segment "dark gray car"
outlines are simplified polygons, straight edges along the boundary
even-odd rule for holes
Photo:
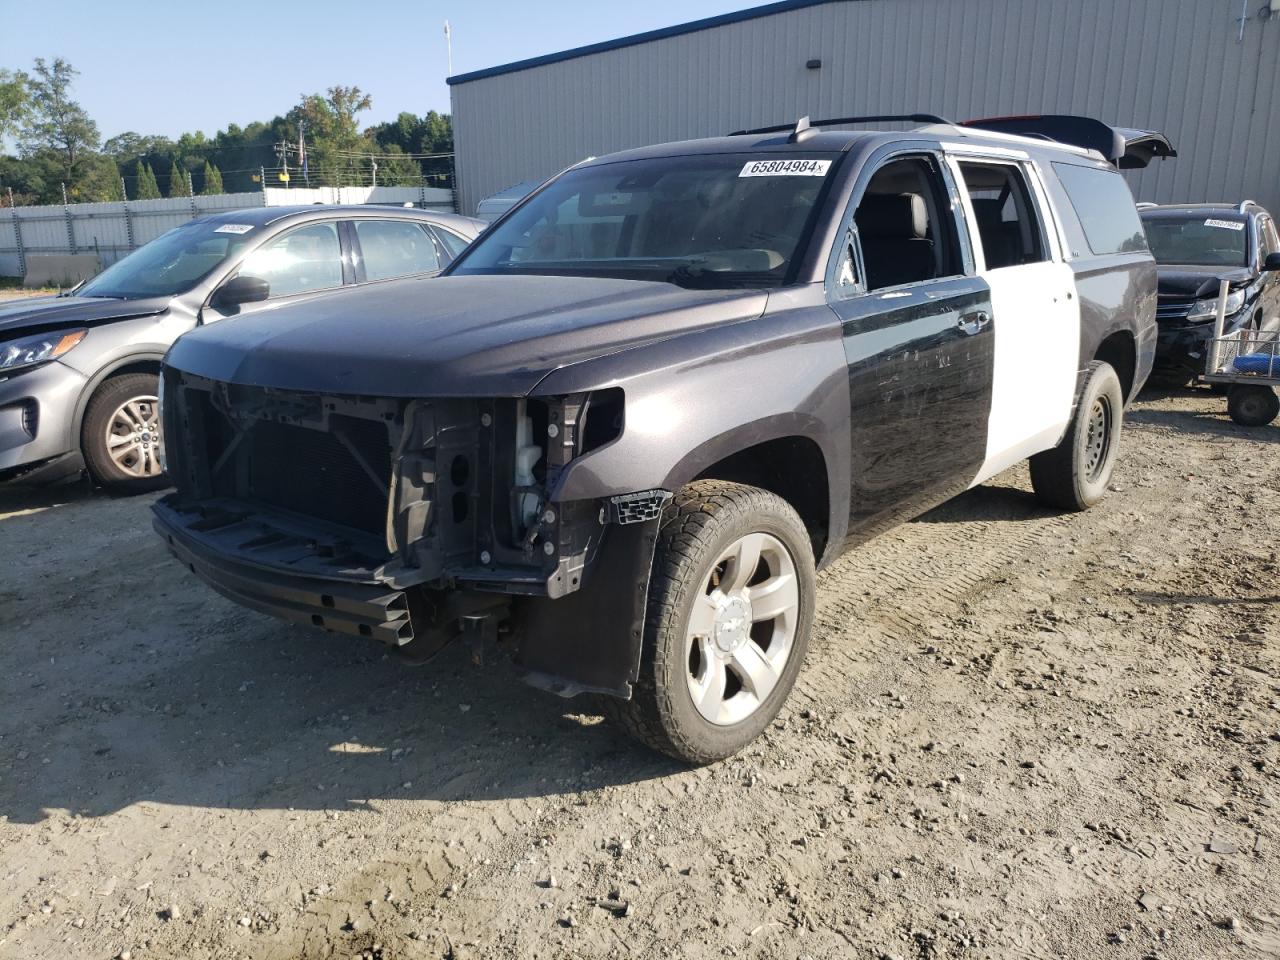
[[[157,380],[162,356],[177,337],[199,325],[229,317],[271,312],[285,305],[352,286],[413,275],[431,275],[450,263],[487,224],[470,218],[406,208],[307,206],[237,210],[194,220],[157,238],[65,296],[21,300],[0,307],[0,479],[52,480],[87,468],[98,484],[122,490],[151,488],[162,482]]]
[[[1088,120],[1101,150],[939,123],[904,132],[819,132],[802,123],[793,128],[651,147],[583,162],[543,186],[483,234],[438,280],[397,282],[341,298],[326,298],[182,337],[165,360],[164,416],[176,492],[155,505],[155,525],[181,563],[238,602],[290,620],[378,640],[418,660],[462,636],[482,660],[492,644],[508,647],[532,683],[563,695],[599,692],[608,712],[644,741],[685,761],[704,762],[740,750],[776,716],[799,672],[814,617],[815,571],[858,543],[1028,459],[1039,499],[1060,509],[1084,510],[1105,495],[1119,446],[1123,408],[1148,376],[1155,344],[1156,273],[1129,189],[1111,162],[1124,155],[1125,134]]]

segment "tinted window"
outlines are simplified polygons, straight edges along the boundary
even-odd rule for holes
[[[462,237],[436,225],[435,231],[442,244],[445,248],[450,259],[457,257],[470,242]]]
[[[1150,248],[1158,263],[1173,265],[1242,266],[1248,262],[1248,237],[1247,224],[1243,217],[1217,215],[1203,212],[1197,215],[1149,215],[1143,219]]]
[[[993,269],[1037,262],[1047,259],[1042,230],[1023,172],[1013,165],[962,162],[960,166],[974,213],[987,268]]]
[[[776,286],[785,282],[808,233],[826,183],[839,155],[787,155],[752,154],[679,156],[627,161],[576,168],[555,179],[509,217],[480,236],[457,261],[451,273],[509,273],[605,277],[671,282],[684,286],[715,288]]]
[[[861,246],[868,290],[930,280],[961,273],[953,219],[936,165],[925,157],[891,161],[875,172],[859,202],[854,217]]]
[[[441,266],[436,245],[424,225],[407,221],[355,220],[355,227],[363,259],[366,280],[371,281],[388,279],[436,271]]]
[[[1130,189],[1119,173],[1104,169],[1056,162],[1051,165],[1062,184],[1079,219],[1091,251],[1096,255],[1145,251],[1147,244]]]
[[[258,277],[269,282],[271,297],[286,296],[341,286],[343,282],[341,252],[336,223],[325,222],[294,229],[269,242],[247,256],[240,270],[241,275]]]
[[[156,296],[171,296],[188,290],[218,266],[238,255],[251,240],[252,226],[203,221],[186,224],[169,231],[118,262],[91,280],[77,292],[79,296],[133,298]]]

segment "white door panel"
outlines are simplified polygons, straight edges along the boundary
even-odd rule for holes
[[[1074,293],[1074,273],[1068,265],[1058,262],[1044,262],[984,271],[980,274],[990,286],[994,321],[994,372],[992,402],[989,418],[986,459],[975,481],[976,485],[1033,454],[1054,447],[1065,432],[1072,412],[1080,346],[1079,302]]]

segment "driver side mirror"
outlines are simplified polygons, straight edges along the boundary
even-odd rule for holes
[[[1267,255],[1263,263],[1263,271],[1280,271],[1280,252],[1274,252]]]
[[[231,307],[246,303],[259,302],[268,299],[270,292],[270,286],[267,280],[251,276],[239,275],[225,282],[214,294],[213,304],[223,307]]]

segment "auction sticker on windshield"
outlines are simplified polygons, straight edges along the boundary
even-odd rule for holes
[[[1236,231],[1240,231],[1244,229],[1245,225],[1243,222],[1229,221],[1217,219],[1207,219],[1203,222],[1205,226]]]
[[[224,224],[217,227],[213,232],[218,233],[245,234],[253,229],[253,225],[239,224]]]
[[[831,164],[831,160],[816,160],[795,159],[791,160],[762,160],[745,163],[738,177],[793,176],[812,176],[821,177],[826,175]]]

